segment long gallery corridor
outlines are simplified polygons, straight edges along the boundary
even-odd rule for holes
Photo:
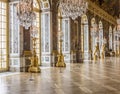
[[[110,57],[112,58],[108,58],[104,61],[94,62],[87,61],[83,63],[71,63],[70,65],[68,62],[66,68],[62,68],[50,67],[41,67],[41,73],[33,73],[32,75],[32,79],[34,80],[30,80],[31,78],[31,74],[29,73],[16,72],[12,73],[13,72],[1,73],[0,76],[0,94],[120,94],[120,58],[114,58]]]
[[[0,94],[120,94],[120,0],[0,0]]]

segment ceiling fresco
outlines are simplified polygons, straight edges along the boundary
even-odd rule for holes
[[[118,17],[120,13],[120,0],[90,0],[95,3],[101,8],[107,12],[111,15],[115,17]]]

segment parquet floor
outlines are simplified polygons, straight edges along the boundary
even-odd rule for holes
[[[31,75],[30,73],[4,73],[0,73],[0,94],[120,94],[120,58],[107,58],[106,60],[102,61],[95,62],[91,61],[87,61],[83,63],[70,63],[72,64],[67,63],[67,67],[65,68],[61,68],[49,67],[45,68],[41,67],[41,73],[36,74],[32,74],[32,77],[33,81],[30,81]]]

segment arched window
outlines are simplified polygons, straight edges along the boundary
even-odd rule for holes
[[[18,47],[19,47],[19,30],[20,32],[19,28],[20,29],[19,25],[19,21],[17,17],[17,6],[16,6],[18,2],[13,2],[15,3],[10,3],[9,6],[9,15],[10,13],[9,18],[10,18],[9,22],[10,20],[9,25],[9,30],[10,34],[9,32],[10,36],[10,54],[15,54],[15,55],[19,53],[19,51],[20,51]]]
[[[7,65],[8,67],[8,56],[7,58],[8,54],[8,28],[7,23],[8,25],[8,20],[6,19],[8,19],[7,15],[8,9],[7,11],[8,4],[9,3],[4,1],[4,0],[2,1],[0,1],[0,71],[3,70],[7,70],[8,69]]]
[[[99,23],[99,47],[100,51],[103,44],[103,25],[101,21]]]
[[[49,1],[47,0],[42,0],[41,4],[41,8],[43,11],[41,13],[41,43],[42,51],[41,49],[42,53],[42,63],[49,63],[50,65],[51,60],[51,56],[52,46],[52,42],[51,44],[52,40],[52,36],[51,25],[52,24],[51,21],[51,15]]]
[[[89,37],[88,24],[88,19],[86,15],[83,15],[81,18],[81,42],[82,50],[84,53],[84,60],[86,58],[87,60],[89,56],[88,51],[89,53]]]
[[[91,45],[92,51],[94,51],[95,45],[96,40],[95,42],[96,36],[96,31],[97,33],[96,28],[97,28],[96,25],[97,27],[96,23],[95,18],[92,18],[91,21]]]
[[[9,60],[10,65],[9,63],[10,70],[14,67],[20,67],[20,59],[21,61],[20,56],[20,52],[21,54],[20,49],[24,49],[21,47],[20,48],[21,44],[20,45],[21,38],[19,37],[23,34],[20,34],[20,28],[19,21],[17,17],[17,7],[18,1],[14,2],[10,2],[9,5],[9,41],[10,39],[9,44],[9,49],[10,47],[9,53],[10,58],[9,56],[9,58],[10,62]]]
[[[112,35],[112,27],[110,25],[109,30],[109,49],[113,50],[112,49],[112,44],[113,46],[112,42],[112,38],[113,40]]]
[[[69,35],[70,32],[69,31],[70,27],[69,26],[70,23],[68,22],[70,21],[69,18],[64,18],[66,19],[62,19],[62,25],[63,39],[63,52],[68,52],[70,48],[69,41],[70,40]]]
[[[113,40],[114,50],[116,53],[117,49],[117,40],[118,38],[117,31],[116,27],[114,27],[113,32],[114,36],[113,34],[114,40],[113,38],[114,42]]]
[[[84,47],[82,47],[84,51],[88,51],[89,50],[88,47],[89,49],[88,40],[88,34],[89,36],[88,29],[88,20],[86,15],[83,15],[82,17],[81,24],[82,22],[82,26],[81,30],[82,28],[81,33],[82,37],[81,35],[82,41],[82,46]]]

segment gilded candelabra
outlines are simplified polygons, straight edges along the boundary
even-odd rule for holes
[[[101,55],[100,53],[100,58],[103,59],[105,58],[105,44],[103,44],[102,46]]]
[[[98,54],[99,50],[99,44],[97,43],[94,50],[93,57],[94,62],[95,61],[99,59],[99,52]]]
[[[40,73],[41,70],[40,70],[38,62],[38,56],[36,54],[36,43],[37,37],[36,39],[37,31],[38,30],[31,30],[32,32],[31,37],[32,35],[33,47],[32,56],[30,57],[31,63],[31,64],[28,70],[30,72],[36,73]],[[33,27],[32,29],[34,29]]]
[[[103,41],[102,48],[100,56],[101,59],[104,59],[105,57],[105,50],[107,41],[105,37],[104,37]]]
[[[60,32],[59,47],[58,60],[56,64],[56,67],[66,67],[66,65],[64,61],[64,56],[62,52],[62,43],[63,41],[61,37],[62,36],[62,32]]]

